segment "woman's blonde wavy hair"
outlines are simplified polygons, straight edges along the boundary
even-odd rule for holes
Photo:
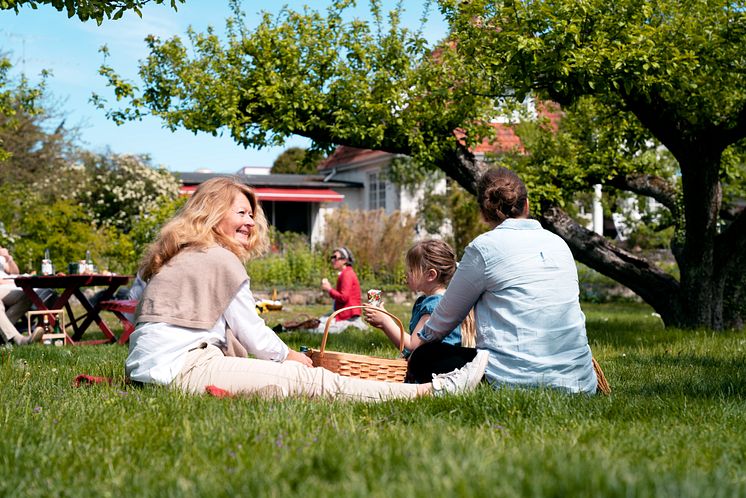
[[[231,251],[244,262],[250,258],[264,254],[269,247],[268,225],[262,209],[253,190],[236,179],[228,177],[215,177],[201,184],[193,195],[174,217],[163,226],[157,238],[149,247],[140,267],[140,276],[147,282],[158,270],[183,249],[205,249],[212,246],[219,245]],[[239,243],[233,238],[219,232],[217,228],[221,221],[231,208],[236,193],[244,194],[251,204],[255,224],[250,233],[246,246]]]

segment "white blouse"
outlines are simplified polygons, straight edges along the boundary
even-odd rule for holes
[[[284,343],[256,312],[255,302],[248,280],[239,289],[237,294],[217,321],[209,330],[188,328],[157,322],[139,323],[129,340],[129,354],[125,362],[125,370],[130,379],[145,383],[170,384],[181,370],[187,353],[203,343],[218,345],[226,342],[226,329],[230,328],[235,336],[248,352],[256,358],[281,362],[287,358],[289,350]]]

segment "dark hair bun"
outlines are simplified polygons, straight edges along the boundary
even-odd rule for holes
[[[477,196],[480,208],[486,220],[498,225],[508,218],[515,218],[520,216],[524,213],[527,199],[527,190],[524,183],[513,171],[503,167],[489,170],[483,174],[478,183],[477,190]]]

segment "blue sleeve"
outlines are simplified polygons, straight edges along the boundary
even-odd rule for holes
[[[425,296],[421,304],[421,310],[420,315],[428,314],[432,315],[437,305],[442,299],[442,295],[433,295],[429,296]]]

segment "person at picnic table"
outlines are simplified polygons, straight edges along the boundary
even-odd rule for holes
[[[408,333],[403,334],[404,345],[403,356],[408,359],[407,382],[428,382],[433,375],[462,367],[476,356],[473,317],[469,314],[462,324],[458,324],[446,335],[438,341],[433,341],[417,348],[421,341],[417,335],[441,299],[457,267],[456,255],[450,245],[439,239],[427,239],[415,243],[408,251],[405,258],[407,270],[406,275],[408,287],[414,292],[422,292],[413,305]],[[385,309],[383,302],[375,306],[365,308],[364,314],[367,322],[383,331],[396,347],[399,347],[402,336],[401,331],[393,318],[382,312],[376,308]],[[416,347],[416,354],[411,354]]]
[[[323,278],[321,284],[322,290],[328,293],[333,300],[333,311],[352,306],[361,306],[361,291],[358,278],[353,268],[354,258],[351,251],[345,247],[338,247],[332,253],[330,259],[332,266],[339,274],[334,288],[328,279]],[[367,326],[361,318],[361,310],[357,308],[342,311],[334,316],[334,321],[329,326],[329,333],[338,333],[350,326],[365,330]],[[332,313],[320,317],[317,332],[323,332]]]
[[[22,290],[15,285],[11,275],[19,275],[19,268],[7,248],[0,246],[0,336],[5,344],[26,345],[40,341],[45,330],[41,327],[37,327],[28,335],[22,335],[15,326],[16,322],[28,311],[32,308],[32,303]]]
[[[228,177],[217,177],[204,182],[184,206],[164,227],[146,254],[140,267],[141,278],[146,282],[136,317],[137,324],[129,342],[129,354],[125,362],[126,375],[133,381],[165,385],[191,393],[203,393],[209,385],[232,393],[256,393],[274,396],[298,395],[332,397],[368,401],[462,392],[474,388],[483,376],[488,354],[478,354],[474,360],[462,368],[435,377],[428,384],[408,384],[344,377],[323,368],[313,367],[309,357],[289,348],[257,314],[244,263],[249,258],[263,253],[269,245],[267,223],[253,189]],[[225,351],[232,337],[255,358],[226,356]]]
[[[594,393],[597,387],[597,379],[586,334],[585,319],[579,304],[579,289],[576,265],[568,245],[558,236],[543,229],[538,221],[529,218],[528,190],[517,174],[505,167],[487,170],[478,181],[477,198],[481,213],[493,229],[476,237],[467,247],[456,271],[443,297],[418,334],[421,342],[431,342],[445,336],[475,307],[476,348],[489,351],[490,356],[485,377],[494,386],[547,386],[571,392]]]

